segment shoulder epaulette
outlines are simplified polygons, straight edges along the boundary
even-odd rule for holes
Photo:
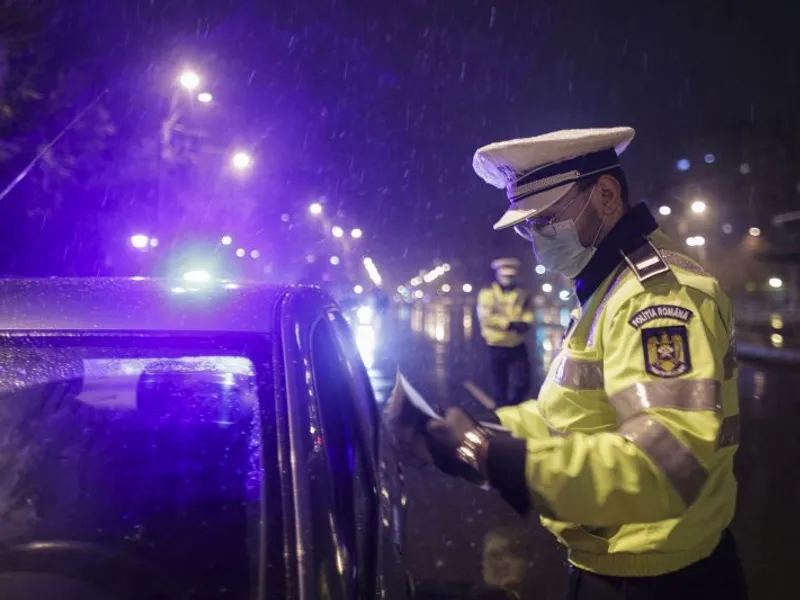
[[[657,249],[650,240],[644,240],[646,241],[633,251],[622,253],[628,267],[634,274],[639,282],[642,283],[659,275],[670,272],[670,268]]]

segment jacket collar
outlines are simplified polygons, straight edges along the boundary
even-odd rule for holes
[[[623,254],[627,254],[635,250],[645,243],[649,235],[657,229],[657,223],[646,205],[640,203],[626,212],[601,243],[591,260],[575,280],[575,289],[580,305],[584,305],[602,283],[618,266],[623,260]]]

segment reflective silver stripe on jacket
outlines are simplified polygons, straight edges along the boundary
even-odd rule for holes
[[[553,379],[555,383],[563,387],[574,390],[604,390],[603,364],[602,361],[588,361],[580,360],[570,357],[565,350],[556,360],[558,361]]]
[[[645,412],[649,408],[674,408],[687,411],[707,410],[722,412],[722,398],[721,381],[710,379],[651,381],[637,383],[609,397],[609,401],[615,410],[620,427],[618,432],[641,449],[663,472],[688,506],[692,504],[700,492],[707,478],[707,472],[689,448],[682,443],[667,427]],[[724,419],[717,447],[721,447],[725,423]]]
[[[623,424],[619,431],[620,434],[634,444],[652,460],[664,473],[687,506],[691,506],[697,498],[707,479],[708,473],[689,449],[671,433],[667,427],[647,414],[640,414]]]
[[[721,400],[722,394],[720,382],[712,379],[676,380],[666,381],[657,380],[637,383],[610,396],[609,401],[615,410],[618,423],[622,424],[634,416],[650,408],[674,408],[682,410],[710,410],[717,411],[721,410]]]

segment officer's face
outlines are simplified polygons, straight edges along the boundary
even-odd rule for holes
[[[601,175],[593,189],[589,188],[583,191],[585,198],[579,203],[581,207],[589,203],[582,216],[576,222],[576,226],[581,243],[585,248],[599,243],[613,227],[622,215],[623,207],[619,182],[614,177],[607,175]]]

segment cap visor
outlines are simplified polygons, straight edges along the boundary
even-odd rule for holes
[[[500,230],[512,227],[546,210],[564,197],[572,188],[576,184],[569,183],[526,198],[516,203],[513,203],[503,216],[493,226],[494,230]]]

